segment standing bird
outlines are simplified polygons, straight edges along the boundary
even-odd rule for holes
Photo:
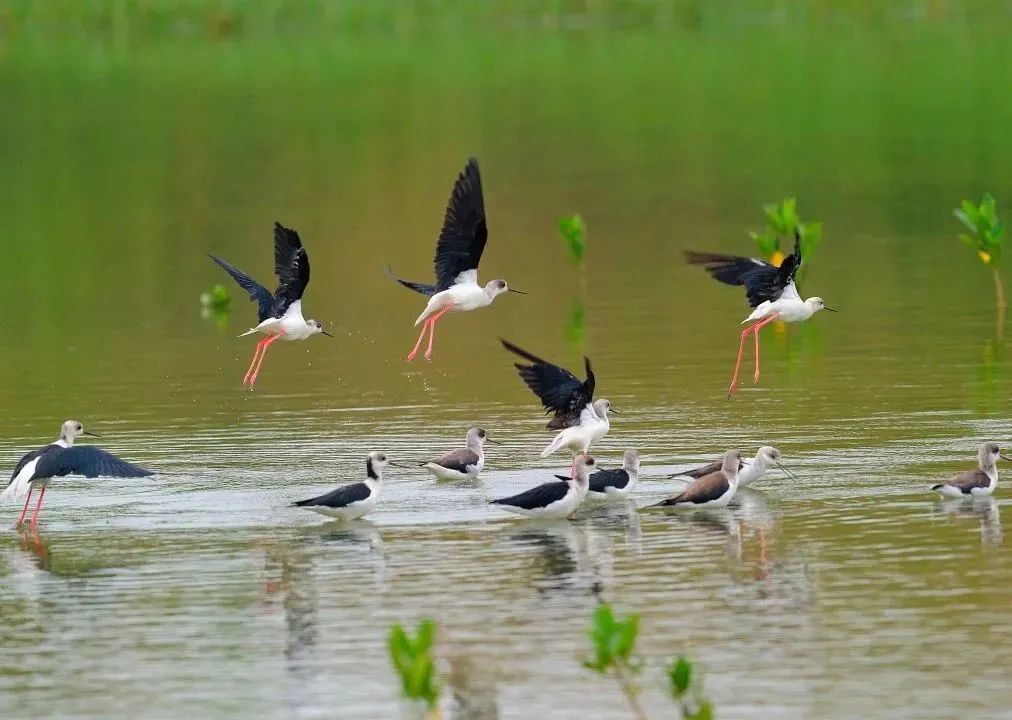
[[[319,333],[332,337],[317,320],[303,318],[301,300],[310,279],[310,267],[308,257],[297,232],[276,222],[274,230],[274,245],[275,271],[279,284],[274,294],[255,280],[225,261],[213,255],[208,256],[229,273],[241,287],[249,293],[250,299],[258,303],[258,325],[238,337],[259,333],[269,336],[258,343],[251,363],[243,379],[243,385],[252,388],[256,380],[268,347],[278,339],[289,341],[304,340]]]
[[[476,478],[484,468],[485,458],[483,446],[485,442],[495,442],[488,439],[485,429],[475,427],[469,430],[466,437],[465,448],[457,449],[422,464],[423,467],[439,480],[468,480]]]
[[[744,488],[756,481],[765,473],[770,466],[776,466],[790,478],[796,479],[792,472],[781,464],[781,453],[777,448],[770,446],[762,446],[758,451],[753,459],[742,459],[738,473],[738,487]],[[717,471],[722,467],[722,459],[698,468],[671,476],[671,478],[688,478],[695,479]]]
[[[546,483],[514,496],[492,500],[490,504],[498,505],[509,511],[530,517],[549,519],[558,519],[566,517],[573,513],[587,496],[590,470],[595,466],[595,459],[581,452],[574,460],[574,472],[571,479],[559,476],[559,480]]]
[[[432,359],[435,323],[448,311],[461,312],[475,310],[490,305],[497,296],[506,292],[523,293],[508,286],[504,279],[492,280],[483,287],[478,284],[478,267],[488,236],[480,175],[477,158],[470,158],[464,170],[457,179],[445,213],[444,223],[438,239],[434,261],[436,284],[432,285],[408,281],[395,276],[389,266],[386,271],[392,278],[406,287],[430,298],[425,309],[415,322],[415,326],[424,323],[416,344],[406,358],[409,362],[415,359],[425,334],[429,330],[429,341],[424,358]]]
[[[528,365],[514,363],[520,376],[528,387],[539,397],[548,414],[555,413],[546,428],[560,431],[549,445],[541,452],[541,457],[546,457],[563,448],[571,450],[574,454],[587,451],[607,434],[610,428],[609,412],[619,414],[606,399],[593,400],[596,381],[589,358],[584,357],[587,379],[582,382],[570,371],[550,363],[500,338],[504,348],[532,363]]]
[[[592,474],[589,479],[589,495],[594,499],[625,500],[637,485],[639,466],[639,455],[636,449],[625,450],[622,469],[600,470]]]
[[[800,234],[796,228],[794,251],[777,267],[760,259],[718,254],[686,251],[685,256],[689,264],[702,265],[714,279],[726,284],[737,286],[745,285],[748,302],[755,309],[741,324],[754,323],[742,331],[736,365],[727,394],[729,398],[736,389],[745,342],[749,333],[754,334],[755,352],[754,385],[759,379],[759,340],[758,331],[765,325],[777,319],[787,322],[798,322],[806,320],[821,309],[836,311],[827,307],[821,297],[812,297],[802,301],[795,286],[794,278],[801,265]]]
[[[369,452],[366,463],[366,480],[343,486],[320,496],[292,503],[292,507],[301,507],[344,521],[354,520],[362,517],[371,511],[377,504],[383,483],[383,472],[386,467],[393,464],[382,451]]]
[[[998,478],[996,463],[998,459],[1009,461],[1011,459],[1001,454],[998,444],[991,442],[985,442],[980,448],[978,454],[978,468],[973,470],[960,473],[945,483],[934,485],[931,489],[944,496],[965,498],[992,495],[997,486]]]
[[[734,495],[738,487],[738,469],[741,463],[741,453],[732,449],[725,454],[720,469],[699,478],[680,493],[657,504],[653,507],[705,508],[712,507],[726,507]]]
[[[62,424],[59,439],[23,456],[17,464],[6,488],[0,495],[0,501],[17,500],[28,494],[16,525],[22,525],[33,492],[36,487],[42,487],[30,524],[32,529],[36,529],[44,495],[50,479],[71,474],[82,475],[89,478],[105,477],[129,478],[151,476],[154,472],[122,460],[107,452],[92,446],[74,446],[74,440],[82,435],[97,437],[94,433],[86,431],[80,421],[68,420]]]

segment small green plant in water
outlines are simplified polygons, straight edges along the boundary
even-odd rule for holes
[[[392,626],[389,638],[389,649],[393,665],[401,680],[403,697],[413,701],[423,702],[430,712],[430,717],[436,710],[440,691],[433,649],[436,633],[436,623],[429,618],[421,621],[413,638],[399,623]]]
[[[683,656],[679,656],[669,665],[668,672],[670,691],[672,696],[680,706],[683,719],[688,720],[713,720],[713,706],[709,701],[702,697],[701,684],[696,678],[697,674],[693,663]]]
[[[642,662],[634,655],[639,626],[639,614],[632,614],[624,619],[616,617],[610,605],[602,602],[594,611],[589,635],[592,645],[593,655],[584,662],[584,666],[603,675],[613,673],[626,697],[634,716],[639,720],[645,720],[646,716],[637,699],[638,689],[632,678],[642,667]]]
[[[806,262],[822,238],[822,222],[803,223],[797,212],[796,198],[786,198],[778,204],[764,204],[765,228],[760,232],[749,233],[756,243],[761,255],[778,267],[787,253],[792,253],[795,229],[799,232],[802,261]],[[785,241],[785,249],[781,248],[781,241]]]
[[[979,259],[992,270],[996,294],[996,305],[1000,308],[1006,308],[1002,282],[997,267],[1001,256],[1005,226],[998,218],[995,198],[989,193],[984,193],[979,207],[969,200],[963,200],[960,207],[953,211],[954,216],[969,230],[970,234],[963,233],[959,235],[960,241],[976,250]]]
[[[216,284],[210,292],[201,293],[200,298],[201,306],[216,314],[227,312],[229,308],[231,300],[230,294],[227,288],[220,284]]]
[[[562,217],[559,223],[559,229],[566,243],[572,262],[577,266],[582,268],[586,249],[585,226],[582,216],[578,214]]]

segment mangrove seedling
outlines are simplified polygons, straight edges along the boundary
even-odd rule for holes
[[[588,634],[592,645],[593,655],[584,662],[584,666],[603,675],[613,673],[626,697],[634,716],[639,720],[645,720],[646,716],[637,698],[638,690],[632,678],[642,667],[642,662],[634,655],[639,625],[639,614],[631,614],[624,619],[616,617],[610,605],[602,602],[595,610],[592,616],[592,623]]]
[[[793,247],[795,228],[800,236],[801,255],[803,263],[807,261],[822,238],[822,222],[803,223],[798,215],[796,198],[784,198],[779,204],[764,204],[765,228],[760,232],[750,233],[763,257],[767,258],[774,265],[779,267],[785,256],[785,252],[780,247],[783,240],[789,253]]]
[[[974,249],[982,263],[991,268],[996,292],[996,304],[998,308],[1005,308],[1006,306],[1001,278],[996,265],[1000,261],[1005,227],[997,216],[996,201],[990,193],[984,193],[979,207],[969,200],[963,200],[960,207],[953,211],[954,216],[969,230],[971,234],[961,233],[959,237],[960,241]]]
[[[586,247],[585,230],[585,225],[580,213],[575,215],[562,217],[559,223],[559,230],[565,240],[572,262],[582,269]]]
[[[200,298],[201,306],[210,312],[215,314],[219,314],[227,312],[229,308],[231,300],[230,294],[226,287],[220,284],[216,284],[210,291],[201,293]]]
[[[433,650],[436,634],[436,623],[430,619],[424,619],[419,624],[414,637],[399,624],[392,625],[389,638],[389,649],[393,665],[400,678],[402,687],[402,695],[409,700],[424,703],[431,714],[436,711],[440,690]]]
[[[701,682],[697,678],[694,664],[683,656],[679,656],[668,666],[668,673],[670,692],[672,696],[679,705],[684,720],[713,720],[713,708],[711,703],[702,696]]]

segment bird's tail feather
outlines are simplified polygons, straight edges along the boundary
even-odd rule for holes
[[[0,495],[0,502],[16,501],[24,498],[27,494],[31,485],[30,481],[31,473],[23,470],[9,484]]]
[[[544,458],[549,456],[559,450],[563,446],[562,432],[541,452],[541,457]]]

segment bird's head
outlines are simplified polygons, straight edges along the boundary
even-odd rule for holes
[[[730,473],[737,474],[741,461],[741,453],[736,450],[729,450],[724,456],[722,464],[722,470],[726,473]]]
[[[75,438],[85,435],[97,437],[94,433],[89,432],[84,429],[83,425],[80,421],[72,420],[66,420],[61,427],[60,439],[72,444]]]
[[[607,419],[609,413],[613,413],[618,414],[618,411],[614,410],[609,400],[602,398],[594,402],[593,405],[595,411],[598,416],[603,419]]]
[[[781,454],[779,450],[772,446],[762,446],[758,452],[758,457],[761,462],[766,465],[775,464],[779,463],[781,459]]]
[[[804,301],[813,314],[824,309],[832,312],[836,312],[835,309],[827,307],[821,297],[811,297]]]
[[[638,471],[639,465],[639,455],[638,450],[632,448],[625,450],[623,461],[623,469],[630,473]]]
[[[313,319],[306,320],[306,324],[311,334],[317,334],[321,333],[329,337],[333,337],[333,335],[324,329],[322,323]]]
[[[392,464],[385,452],[381,451],[371,451],[367,458],[367,477],[376,480],[380,479],[384,469]]]
[[[596,462],[593,457],[585,453],[581,452],[576,455],[574,459],[574,465],[575,471],[573,475],[573,480],[579,484],[586,484],[589,480],[589,476],[595,469]]]
[[[993,442],[987,442],[982,445],[979,452],[979,460],[981,467],[993,467],[996,463],[998,459],[1009,460],[1011,459],[1001,454],[1000,448],[998,444]]]
[[[510,288],[505,280],[501,279],[495,279],[486,284],[485,291],[488,296],[493,299],[499,295],[509,292],[520,294],[526,294],[524,292]]]
[[[483,428],[475,427],[468,431],[466,439],[466,445],[469,447],[481,448],[487,440],[487,433]]]

